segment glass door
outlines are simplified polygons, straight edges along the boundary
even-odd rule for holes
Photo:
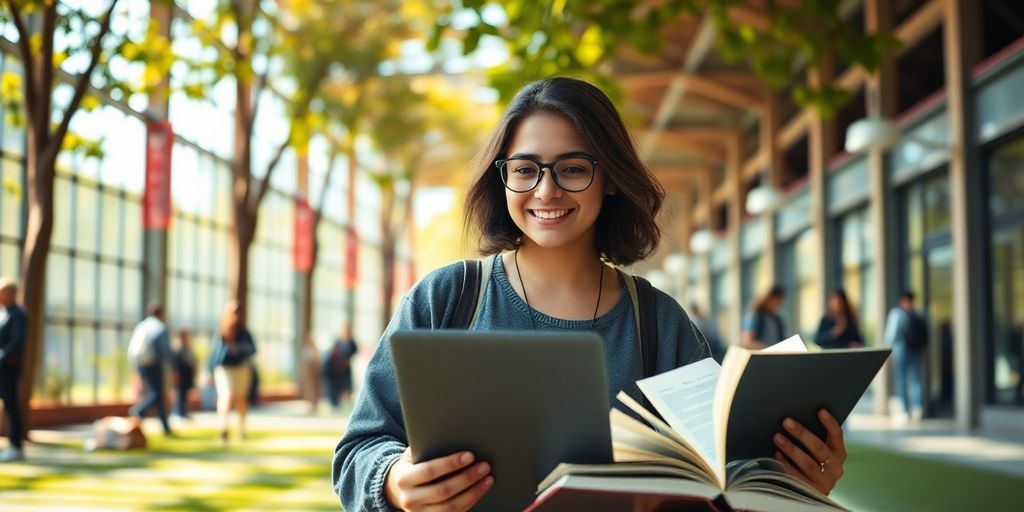
[[[953,248],[948,242],[932,247],[925,247],[925,298],[919,306],[928,316],[930,339],[926,356],[926,370],[927,378],[924,384],[928,398],[926,408],[930,416],[951,417],[953,413],[954,353],[953,332]]]

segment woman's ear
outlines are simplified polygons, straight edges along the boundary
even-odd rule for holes
[[[609,180],[605,187],[605,194],[609,196],[615,195],[617,192],[617,187],[610,181]]]

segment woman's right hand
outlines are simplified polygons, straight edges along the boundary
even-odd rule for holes
[[[414,511],[463,511],[471,509],[493,485],[495,479],[491,474],[490,464],[483,462],[473,464],[474,456],[469,452],[462,452],[415,464],[412,459],[411,451],[407,448],[391,468],[386,478],[384,489],[385,497],[390,505],[401,510]]]

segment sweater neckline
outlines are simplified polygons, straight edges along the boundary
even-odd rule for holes
[[[583,330],[590,330],[592,322],[594,330],[602,328],[616,321],[625,313],[632,309],[628,291],[620,279],[620,297],[611,310],[592,321],[591,319],[571,320],[554,317],[528,306],[520,295],[516,292],[512,286],[502,260],[500,252],[494,256],[492,275],[502,294],[514,308],[520,311],[525,315],[530,315],[532,310],[533,319],[538,326],[548,327],[558,329]]]

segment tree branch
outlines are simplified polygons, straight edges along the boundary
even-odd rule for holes
[[[35,104],[37,87],[34,72],[34,59],[31,53],[29,42],[30,35],[24,21],[21,16],[20,10],[15,0],[6,0],[8,9],[11,13],[11,17],[19,36],[17,44],[20,52],[25,73],[25,84],[26,100],[28,108],[26,110],[31,111]]]
[[[250,123],[254,123],[259,109],[259,99],[265,89],[266,89],[268,81],[268,76],[270,67],[268,62],[267,67],[257,80],[253,92],[253,99],[251,109],[251,116]]]
[[[55,140],[58,144],[62,143],[63,139],[67,132],[71,119],[79,107],[89,85],[92,74],[98,64],[104,38],[110,31],[113,12],[119,0],[112,0],[112,3],[102,19],[100,30],[92,42],[90,62],[86,69],[80,74],[74,86],[74,94],[66,109],[62,120],[51,140]]]
[[[255,215],[262,201],[269,189],[272,175],[282,158],[284,153],[290,145],[293,138],[293,130],[290,130],[288,136],[285,140],[277,149],[274,156],[268,164],[266,172],[258,187],[256,195],[248,198],[249,202],[248,207],[251,214]]]
[[[328,162],[327,170],[324,176],[317,206],[314,210],[313,225],[314,234],[322,218],[322,214],[324,210],[324,206],[327,198],[327,194],[331,179],[334,173],[336,160],[340,153],[337,149],[337,145],[332,145],[332,150]]]
[[[40,91],[41,111],[47,113],[47,118],[51,110],[52,96],[49,92],[54,80],[54,63],[53,59],[56,18],[57,2],[53,2],[44,8],[41,35],[41,52],[39,56],[40,72],[39,83]],[[44,122],[46,126],[50,126],[48,117]]]

